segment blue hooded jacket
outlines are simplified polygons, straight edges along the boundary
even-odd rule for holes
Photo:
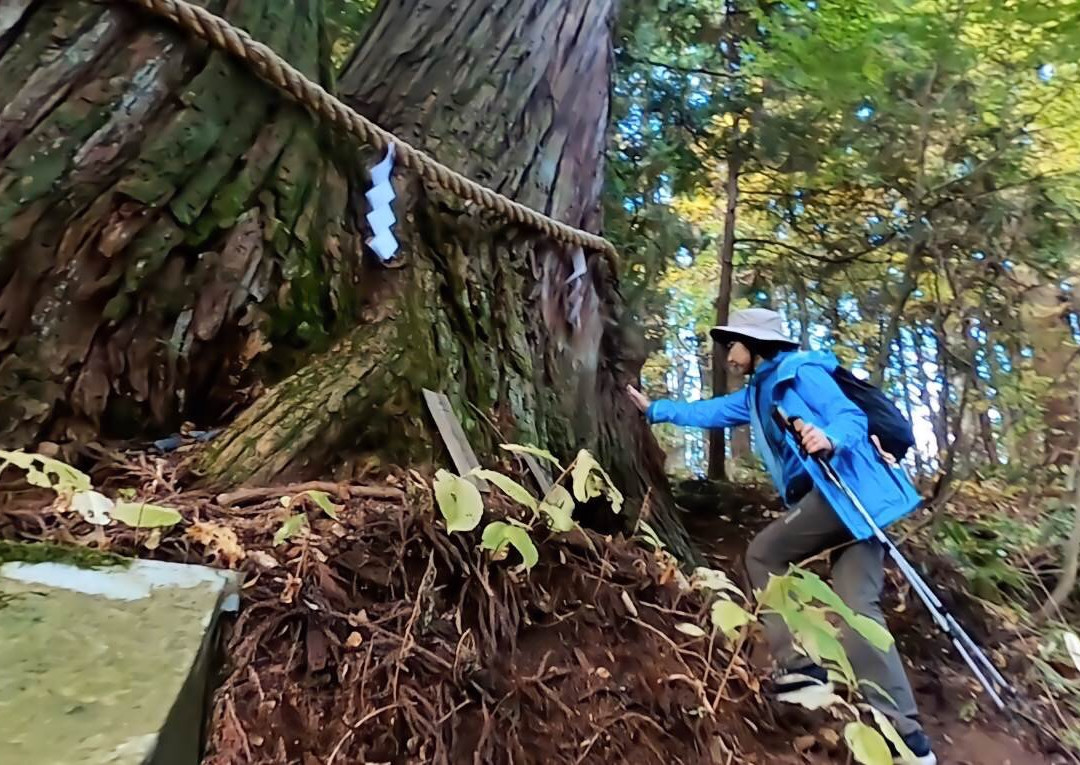
[[[731,394],[697,402],[656,400],[645,413],[649,422],[708,428],[725,428],[750,424],[754,434],[755,450],[763,460],[773,482],[786,502],[790,489],[810,481],[827,500],[857,540],[872,537],[872,530],[842,491],[827,479],[814,460],[801,455],[793,438],[781,430],[771,416],[777,404],[788,414],[823,429],[835,447],[829,464],[856,495],[881,529],[914,511],[922,500],[901,467],[887,464],[869,439],[865,414],[846,397],[831,375],[839,363],[832,353],[790,351],[759,364],[746,387]]]

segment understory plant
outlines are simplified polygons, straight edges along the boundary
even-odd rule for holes
[[[905,758],[913,756],[887,717],[861,700],[860,683],[841,642],[838,621],[842,621],[883,652],[891,647],[893,638],[885,628],[868,617],[854,612],[819,575],[794,565],[785,575],[772,577],[764,590],[757,593],[757,605],[750,610],[747,597],[723,570],[701,567],[695,569],[687,585],[706,594],[710,628],[736,644],[720,687],[721,694],[743,643],[762,614],[776,614],[785,621],[799,650],[828,670],[833,682],[847,691],[842,695],[835,693],[806,703],[811,709],[825,709],[846,723],[842,733],[855,761],[863,765],[892,765],[889,743]],[[578,526],[572,516],[576,503],[604,496],[616,513],[620,513],[624,498],[592,454],[583,449],[565,469],[551,453],[537,447],[505,444],[503,450],[546,460],[560,472],[552,486],[541,498],[499,471],[478,468],[461,477],[445,470],[438,471],[433,487],[436,503],[450,533],[473,532],[483,521],[485,510],[482,495],[470,478],[484,479],[532,513],[528,524],[511,517],[489,521],[482,531],[480,547],[501,560],[512,546],[520,555],[523,567],[529,571],[540,558],[531,534],[540,523],[557,532],[569,532]],[[634,535],[677,569],[678,565],[646,521],[639,521]],[[697,624],[681,621],[674,628],[693,638],[707,638],[710,632]]]

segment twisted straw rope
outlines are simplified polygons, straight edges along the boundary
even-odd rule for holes
[[[555,240],[604,253],[614,269],[617,261],[617,253],[613,244],[604,238],[558,221],[487,188],[438,162],[429,155],[383,129],[358,113],[297,70],[266,45],[251,38],[249,34],[203,8],[182,0],[124,0],[166,19],[195,36],[241,60],[261,79],[283,91],[318,116],[381,151],[394,143],[398,162],[420,175],[423,179],[516,223],[531,227]]]

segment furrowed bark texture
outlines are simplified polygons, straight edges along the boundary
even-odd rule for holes
[[[386,267],[365,250],[367,170],[380,157],[338,141],[232,61],[182,38],[166,25],[125,9],[91,3],[35,1],[0,23],[0,211],[0,442],[11,446],[80,433],[132,434],[174,428],[185,418],[211,422],[253,401],[204,452],[196,467],[219,484],[258,481],[321,468],[343,450],[397,462],[432,456],[431,431],[418,394],[423,386],[447,392],[477,452],[493,455],[500,440],[532,441],[567,455],[582,447],[595,449],[631,496],[662,482],[660,451],[622,392],[641,360],[624,358],[617,280],[599,257],[577,258],[564,247],[472,208],[446,191],[396,177],[399,257]],[[597,229],[608,94],[612,0],[503,0],[497,3],[474,1],[450,5],[385,1],[344,73],[339,92],[365,115],[463,173],[571,224]],[[319,0],[245,1],[209,6],[267,42],[310,76],[327,83]],[[664,503],[654,503],[662,532],[685,552],[681,526]],[[263,392],[259,380],[280,379]]]
[[[352,323],[357,294],[358,246],[341,226],[348,193],[346,179],[329,157],[328,140],[303,113],[225,58],[183,38],[168,26],[121,7],[89,2],[37,1],[3,9],[0,28],[0,445],[21,446],[36,440],[93,434],[128,435],[177,427],[182,417],[221,413],[254,360],[286,364],[290,349],[309,349],[336,327]],[[319,77],[321,19],[319,2],[247,0],[215,9],[277,48],[310,76]]]

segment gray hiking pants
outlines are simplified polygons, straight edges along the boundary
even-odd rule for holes
[[[784,575],[791,563],[797,563],[831,548],[852,541],[851,535],[824,498],[815,489],[782,517],[773,522],[752,540],[747,550],[747,568],[754,589],[764,589],[771,574]],[[868,702],[888,716],[902,736],[920,729],[914,696],[895,643],[887,653],[882,653],[844,624],[842,628],[842,642],[857,677],[873,684],[861,684],[861,689]],[[832,568],[832,588],[855,611],[885,626],[880,600],[884,579],[884,547],[874,539],[846,545],[835,553]],[[812,662],[797,652],[782,618],[773,613],[763,617],[766,634],[774,660],[784,669],[796,670]],[[888,696],[883,696],[877,688],[884,689]]]

